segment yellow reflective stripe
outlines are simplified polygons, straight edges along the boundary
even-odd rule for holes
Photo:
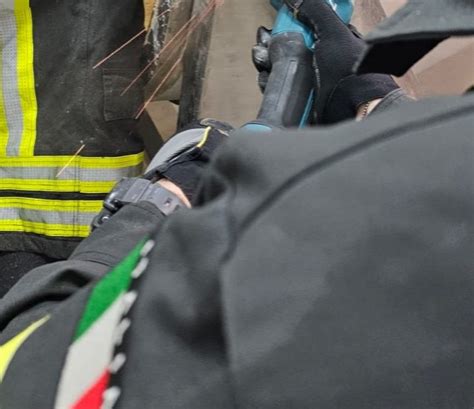
[[[38,222],[15,220],[0,220],[0,232],[14,232],[31,233],[53,237],[79,237],[83,238],[88,236],[90,232],[90,226],[72,225],[50,224]]]
[[[111,191],[117,182],[115,181],[105,182],[70,180],[56,180],[34,179],[0,179],[0,186],[2,190],[16,190],[38,192],[59,192],[57,193],[71,192],[91,194],[105,194]]]
[[[203,137],[197,146],[197,148],[202,148],[204,146],[208,139],[210,132],[212,129],[212,127],[207,127],[203,136]]]
[[[7,121],[5,109],[4,105],[3,84],[3,74],[2,70],[3,66],[3,58],[2,53],[3,45],[0,41],[0,156],[6,156],[6,148],[8,141],[9,134]]]
[[[142,164],[144,157],[144,152],[135,154],[116,157],[108,157],[56,156],[42,156],[20,157],[0,157],[0,167],[61,167],[66,166],[69,162],[69,166],[87,169],[117,169],[136,166]],[[72,162],[70,158],[74,158]]]
[[[0,214],[5,219],[0,221],[0,232],[16,232],[33,233],[53,237],[79,237],[83,238],[88,236],[90,232],[90,224],[94,216],[99,213],[102,208],[102,200],[96,200],[91,201],[83,200],[56,200],[35,198],[17,197],[8,197],[4,198],[0,198]]]
[[[55,175],[68,163],[71,168],[78,169],[94,169],[115,170],[138,166],[143,163],[144,153],[141,153],[116,157],[76,157],[71,163],[71,156],[36,156],[24,158],[18,157],[0,157],[0,168],[20,168],[51,167],[55,169]],[[108,193],[114,186],[120,177],[113,178],[117,180],[95,181],[80,180],[80,175],[77,179],[72,180],[50,179],[36,179],[2,178],[0,181],[0,190],[7,190],[37,191],[50,192],[75,192],[91,194],[101,194]]]
[[[0,208],[16,208],[32,210],[45,211],[70,212],[101,212],[103,202],[100,200],[55,200],[34,198],[18,197],[7,197],[5,198],[0,198]]]
[[[32,156],[34,153],[34,148],[36,139],[37,103],[35,89],[34,66],[33,24],[32,15],[28,0],[15,0],[15,14],[17,22],[17,43],[18,53],[17,62],[18,88],[23,114],[23,130],[19,153],[20,156]]]
[[[14,357],[16,353],[23,343],[41,326],[50,318],[48,316],[32,324],[27,328],[18,334],[16,336],[0,347],[0,383],[2,382],[9,365]]]

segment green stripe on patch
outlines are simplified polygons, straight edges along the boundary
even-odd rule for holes
[[[92,291],[77,329],[74,340],[77,341],[101,316],[113,303],[121,294],[129,288],[131,281],[131,275],[141,258],[140,253],[147,241],[142,241],[128,256],[101,280],[97,284]]]

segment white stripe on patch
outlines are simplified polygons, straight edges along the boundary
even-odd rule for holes
[[[101,409],[112,409],[120,396],[121,392],[121,390],[117,387],[111,387],[104,392],[103,397],[103,403]]]
[[[122,317],[124,304],[123,297],[123,293],[82,336],[70,346],[59,385],[55,407],[55,409],[70,409],[97,380],[104,372],[107,369],[112,358],[115,346],[114,341],[117,326]]]
[[[121,367],[122,368],[126,361],[126,356],[124,353],[120,353],[115,356],[115,357],[109,367],[109,370],[111,374],[115,374],[120,371]]]
[[[141,260],[132,273],[132,278],[134,279],[138,279],[144,272],[147,268],[149,263],[149,259],[147,258],[142,258]]]

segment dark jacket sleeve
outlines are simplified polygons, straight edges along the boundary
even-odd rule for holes
[[[69,260],[43,266],[30,272],[14,286],[0,302],[0,345],[33,322],[53,312],[56,307],[92,282],[99,279],[130,252],[139,241],[152,233],[164,220],[163,214],[155,207],[147,202],[126,206],[113,217],[108,223],[96,230],[80,244]]]
[[[164,407],[176,409],[241,408],[313,408],[316,401],[321,408],[445,408],[447,402],[454,408],[471,407],[472,336],[472,287],[472,190],[466,177],[472,170],[472,139],[473,97],[429,101],[375,116],[366,121],[301,132],[277,132],[271,135],[238,135],[215,157],[206,176],[196,208],[175,215],[162,225],[142,276],[135,284],[136,302],[126,317],[128,325],[119,351],[127,355],[123,366],[108,384],[121,391],[117,409]],[[88,295],[77,289],[67,302],[58,303],[52,318],[20,349],[0,388],[1,403],[10,409],[51,408],[66,353],[66,345],[78,316],[77,305]],[[61,357],[53,345],[61,340]],[[21,382],[28,367],[30,382]],[[104,236],[104,248],[115,241]],[[124,237],[131,235],[127,224]]]
[[[402,105],[410,102],[414,102],[414,99],[407,94],[403,89],[399,88],[399,89],[393,91],[386,95],[382,100],[372,112],[371,115],[378,113],[384,112],[388,110],[393,109]]]
[[[465,324],[472,321],[472,268],[468,267],[473,203],[464,175],[472,171],[472,101],[465,98],[418,103],[378,115],[364,121],[304,132],[276,132],[271,135],[239,135],[215,157],[203,186],[201,206],[178,215],[163,226],[157,250],[151,256],[150,266],[137,289],[138,297],[126,337],[127,362],[111,384],[122,389],[117,408],[152,407],[156,401],[164,408],[284,408],[312,409],[316,401],[321,408],[442,409],[448,400],[457,409],[472,401],[467,373],[472,368],[467,359],[472,331]]]

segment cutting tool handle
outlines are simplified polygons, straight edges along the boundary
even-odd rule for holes
[[[303,126],[307,123],[312,106],[314,81],[313,56],[314,39],[312,31],[295,18],[287,6],[283,5],[279,9],[278,15],[272,33],[272,39],[269,50],[272,67],[257,120],[278,127],[298,127]]]
[[[261,108],[256,121],[245,125],[244,129],[260,132],[270,131],[272,127],[304,127],[308,122],[314,99],[314,92],[315,74],[313,64],[314,44],[315,42],[313,32],[296,18],[291,10],[285,5],[284,0],[270,0],[271,4],[279,12],[272,32],[272,40],[269,47],[270,59],[272,63],[272,69],[266,87]],[[326,0],[345,23],[350,21],[353,11],[353,0]]]

